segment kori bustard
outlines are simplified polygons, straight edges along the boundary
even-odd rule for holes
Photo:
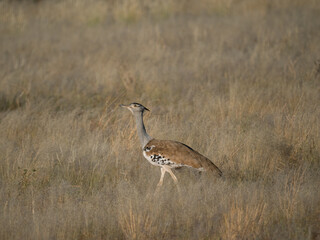
[[[166,140],[160,140],[150,137],[146,131],[143,120],[143,115],[144,111],[148,111],[150,110],[138,103],[132,103],[128,105],[121,104],[120,106],[128,109],[133,115],[136,121],[137,131],[142,148],[143,154],[146,159],[153,165],[161,167],[161,175],[160,180],[157,186],[159,187],[162,186],[165,173],[168,172],[176,183],[178,182],[176,177],[171,169],[183,167],[188,167],[193,168],[200,171],[208,171],[216,173],[218,176],[222,176],[222,172],[213,162],[190,147],[182,143],[176,141]]]

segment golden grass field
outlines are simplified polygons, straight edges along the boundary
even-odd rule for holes
[[[3,0],[0,4],[0,239],[20,240],[25,239],[163,239],[167,240],[262,239],[320,239],[320,3],[314,0],[120,0],[11,1]],[[145,124],[150,135],[156,138],[178,140],[189,145],[211,159],[224,173],[224,179],[218,179],[206,174],[199,175],[189,169],[175,170],[181,190],[180,194],[170,176],[166,174],[163,188],[154,196],[154,191],[160,176],[160,169],[151,165],[143,158],[131,114],[117,105],[137,101],[152,110],[145,115]]]

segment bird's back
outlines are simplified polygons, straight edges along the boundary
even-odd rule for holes
[[[164,158],[169,159],[169,161],[174,162],[176,166],[184,166],[191,167],[196,169],[209,171],[214,172],[221,176],[222,174],[221,170],[210,160],[201,154],[190,147],[182,143],[175,141],[167,140],[163,140],[151,139],[144,148],[144,154],[148,156],[154,155],[161,156]]]

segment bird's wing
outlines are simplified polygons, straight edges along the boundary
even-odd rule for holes
[[[207,158],[199,153],[188,146],[182,143],[175,141],[151,139],[144,148],[148,156],[155,155],[159,155],[179,165],[183,165],[191,167],[198,169],[202,168],[206,170],[217,172],[220,176],[222,173],[218,167],[214,164]]]

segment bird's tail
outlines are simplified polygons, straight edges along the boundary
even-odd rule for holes
[[[207,159],[206,163],[204,167],[207,171],[213,172],[217,174],[218,174],[221,178],[223,174],[222,172],[213,162],[208,159]]]

